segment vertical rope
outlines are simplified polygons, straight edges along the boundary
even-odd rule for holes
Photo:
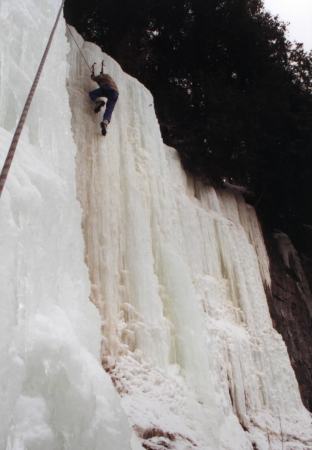
[[[91,73],[92,71],[92,69],[89,64],[84,55],[75,38],[68,25],[67,23],[66,25],[67,29],[76,45],[83,59],[90,71]]]
[[[280,412],[279,413],[279,417],[280,429],[282,441],[282,450],[284,450],[284,437],[283,432],[281,419]]]
[[[62,0],[62,3],[52,30],[45,50],[40,63],[33,83],[29,93],[25,104],[20,118],[15,131],[5,162],[0,175],[0,197],[1,195],[12,163],[12,162],[19,139],[34,95],[36,89],[49,51],[50,49],[54,34],[58,24],[61,13],[62,12],[65,0]]]

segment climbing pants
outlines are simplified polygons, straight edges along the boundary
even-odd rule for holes
[[[106,97],[107,101],[105,111],[103,117],[103,121],[105,120],[109,122],[111,121],[112,114],[116,103],[118,99],[118,92],[113,89],[109,86],[101,86],[101,87],[90,92],[89,91],[89,96],[92,101],[94,102],[100,97]]]

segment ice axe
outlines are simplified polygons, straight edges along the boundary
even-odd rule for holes
[[[104,68],[105,64],[103,59],[101,65],[101,70],[100,74],[104,74]]]

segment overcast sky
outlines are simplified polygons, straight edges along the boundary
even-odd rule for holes
[[[274,14],[278,14],[283,21],[290,23],[288,27],[289,31],[289,39],[299,42],[303,42],[306,50],[312,50],[312,0],[264,0],[264,3],[267,9]]]

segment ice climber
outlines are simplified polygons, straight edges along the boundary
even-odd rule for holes
[[[94,64],[92,69],[91,79],[96,82],[100,87],[88,93],[90,97],[95,104],[94,112],[98,113],[105,104],[105,102],[99,98],[103,97],[107,98],[106,106],[101,125],[102,134],[105,136],[107,132],[107,127],[111,120],[112,114],[119,95],[118,89],[116,84],[110,75],[104,74],[103,67],[103,62],[102,65],[102,69],[99,75],[96,76],[94,73]]]

